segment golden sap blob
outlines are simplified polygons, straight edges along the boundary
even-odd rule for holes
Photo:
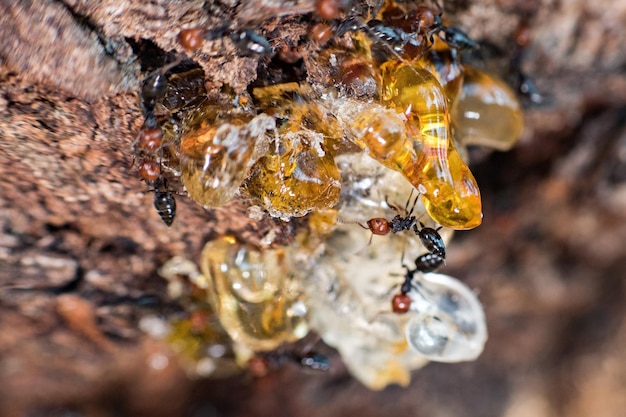
[[[479,190],[473,175],[452,144],[452,140],[447,103],[447,99],[438,81],[429,71],[414,64],[406,63],[385,65],[383,81],[383,100],[407,117],[406,127],[409,139],[416,143],[413,147],[422,149],[416,160],[404,164],[399,171],[421,192],[427,212],[438,224],[458,230],[474,228],[482,222],[482,207]]]
[[[287,249],[272,249],[260,250],[253,246],[240,243],[232,236],[225,236],[206,244],[202,252],[201,269],[209,281],[208,289],[209,300],[223,327],[235,342],[253,351],[264,351],[273,350],[283,343],[296,340],[306,335],[308,328],[305,320],[306,310],[301,300],[301,293],[291,268]]]
[[[504,81],[487,73],[468,67],[465,72],[464,83],[461,94],[452,107],[452,118],[460,143],[467,145],[481,145],[504,151],[511,149],[520,137],[524,124],[522,108],[515,94]]]
[[[268,141],[265,136],[266,131],[275,128],[275,122],[270,116],[263,114],[253,117],[247,114],[234,112],[225,112],[215,104],[204,107],[192,116],[182,137],[180,147],[180,163],[181,179],[186,188],[190,198],[205,207],[217,207],[223,205],[233,197],[248,174],[252,166],[267,149]]]

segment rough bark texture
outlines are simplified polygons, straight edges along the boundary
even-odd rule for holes
[[[486,352],[474,363],[448,365],[432,364],[415,374],[411,388],[371,393],[349,377],[335,356],[331,373],[310,375],[291,365],[256,381],[243,376],[225,381],[188,381],[165,344],[147,337],[137,329],[137,318],[147,313],[174,314],[180,307],[169,302],[156,270],[165,260],[179,254],[196,260],[205,238],[231,230],[253,241],[272,228],[290,234],[272,222],[252,222],[238,202],[207,212],[181,196],[176,224],[168,230],[153,210],[152,199],[131,169],[132,144],[143,120],[137,96],[141,68],[130,43],[149,39],[164,51],[182,51],[175,41],[180,28],[202,25],[217,27],[227,15],[236,27],[254,27],[280,43],[300,34],[306,25],[289,20],[312,9],[311,2],[290,3],[266,0],[234,2],[106,0],[101,2],[0,0],[0,262],[0,414],[4,416],[118,416],[122,415],[263,416],[423,415],[434,416],[618,416],[626,409],[625,296],[626,256],[626,1],[532,1],[520,0],[447,2],[453,18],[475,38],[505,46],[520,18],[527,19],[534,35],[524,66],[548,97],[547,104],[527,110],[527,128],[519,146],[511,152],[477,155],[473,167],[483,195],[485,221],[479,229],[457,234],[449,248],[446,272],[479,289],[491,333]],[[227,84],[240,91],[256,78],[256,58],[239,57],[231,42],[207,40],[193,58],[205,69],[209,89]],[[150,362],[165,357],[170,361],[160,370]]]

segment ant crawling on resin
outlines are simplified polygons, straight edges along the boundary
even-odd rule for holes
[[[408,294],[414,286],[413,281],[415,274],[419,272],[424,273],[431,272],[435,270],[444,262],[444,258],[434,253],[428,253],[423,255],[418,256],[415,261],[416,267],[411,269],[402,262],[403,266],[406,270],[403,283],[401,285],[399,293],[394,295],[392,299],[392,312],[399,314],[403,314],[409,311],[412,301]]]
[[[439,232],[441,227],[435,229],[427,227],[412,214],[419,195],[415,198],[412,209],[407,212],[408,205],[412,196],[412,192],[405,206],[404,212],[407,213],[405,216],[397,215],[390,221],[384,218],[372,218],[366,222],[367,227],[360,224],[360,226],[371,231],[373,235],[386,235],[392,232],[395,234],[407,230],[413,230],[430,254],[422,255],[420,263],[424,268],[437,262],[438,257],[442,261],[433,268],[438,267],[445,258],[446,254],[445,249],[445,244]],[[387,202],[387,205],[394,210],[399,211],[396,207]],[[433,255],[429,257],[426,255]]]

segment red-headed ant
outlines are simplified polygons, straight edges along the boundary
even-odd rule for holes
[[[408,205],[411,199],[410,195],[403,212],[407,213],[405,216],[397,215],[390,221],[384,218],[372,218],[366,222],[367,226],[359,224],[362,227],[368,229],[375,235],[386,235],[392,232],[395,234],[407,230],[413,230],[427,250],[433,255],[441,259],[442,263],[446,255],[444,241],[438,231],[441,227],[435,229],[427,227],[412,214],[419,195],[416,198],[410,211],[407,212]],[[425,268],[429,265],[435,262],[434,257],[426,258],[420,260],[420,264]],[[394,210],[399,211],[396,207],[387,202],[387,205]]]
[[[242,56],[249,56],[258,55],[260,56],[273,54],[273,49],[267,40],[261,35],[250,29],[245,29],[237,31],[230,30],[231,22],[227,20],[224,24],[214,29],[206,30],[198,27],[194,28],[183,29],[179,34],[178,39],[179,44],[188,52],[192,52],[200,48],[202,43],[205,39],[209,41],[224,37],[228,34],[231,40],[237,48]]]
[[[394,295],[392,299],[392,312],[399,314],[403,314],[409,311],[412,302],[410,297],[408,294],[414,286],[413,281],[415,274],[419,272],[424,273],[431,272],[435,270],[444,262],[444,258],[434,253],[429,253],[418,256],[415,261],[416,266],[413,270],[403,264],[403,266],[406,270],[404,280],[400,288],[400,293]]]

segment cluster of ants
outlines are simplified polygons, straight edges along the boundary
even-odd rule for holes
[[[345,6],[338,0],[316,0],[314,18],[321,19],[313,28],[310,35],[313,41],[322,44],[328,41],[333,35],[340,36],[351,31],[361,31],[395,55],[414,49],[424,51],[432,45],[434,36],[438,37],[454,50],[475,49],[478,45],[462,30],[445,24],[442,19],[442,8],[436,3],[438,12],[422,5],[405,14],[389,14],[381,20],[373,19],[366,21],[360,16],[352,16],[341,19]],[[181,62],[180,58],[146,76],[141,93],[142,107],[145,119],[142,129],[134,145],[139,176],[154,193],[154,205],[165,225],[172,226],[176,213],[176,203],[174,195],[161,171],[163,134],[155,114],[155,104],[164,98],[168,84],[168,72]],[[408,312],[411,306],[411,299],[408,294],[414,286],[415,274],[433,272],[445,262],[446,253],[444,242],[437,229],[427,227],[405,207],[405,216],[398,214],[391,221],[384,218],[373,218],[367,221],[367,227],[373,234],[382,235],[412,230],[418,237],[428,252],[415,258],[415,268],[410,268],[403,263],[406,272],[399,292],[392,297],[392,311],[399,314]],[[178,40],[182,48],[190,53],[199,49],[204,41],[228,37],[242,55],[270,56],[274,54],[273,48],[263,36],[250,29],[237,30],[231,29],[231,24],[228,20],[224,25],[215,29],[193,28],[181,30]],[[520,81],[522,89],[532,87],[526,77]],[[531,88],[530,94],[537,96],[537,91]],[[516,65],[520,59],[522,53],[518,51]]]
[[[172,225],[176,214],[176,204],[174,193],[168,189],[167,179],[162,175],[160,163],[163,143],[163,134],[154,112],[156,103],[164,98],[168,84],[168,72],[181,63],[182,57],[149,74],[144,80],[141,93],[142,107],[145,119],[143,126],[134,145],[134,154],[139,176],[154,193],[154,207],[167,227]],[[395,54],[408,46],[422,46],[422,39],[425,34],[433,43],[433,35],[438,35],[453,48],[460,49],[477,46],[461,29],[443,25],[441,7],[437,4],[440,13],[434,13],[431,9],[421,6],[410,12],[405,16],[396,16],[387,21],[373,20],[365,21],[360,17],[352,16],[336,22],[334,31],[337,37],[351,31],[363,31],[375,41],[381,43]],[[186,51],[190,53],[200,48],[204,40],[213,40],[228,36],[241,54],[245,56],[255,55],[260,56],[272,55],[274,51],[268,41],[261,35],[250,29],[231,30],[231,22],[227,20],[224,24],[217,28],[210,30],[195,28],[184,29],[179,33],[178,42]],[[324,21],[337,20],[342,14],[340,0],[316,0],[316,15]],[[326,28],[323,32],[331,36],[333,31],[326,23],[318,23]],[[322,41],[313,34],[312,38],[321,43],[327,42],[328,38]],[[423,260],[433,263],[435,259]]]

